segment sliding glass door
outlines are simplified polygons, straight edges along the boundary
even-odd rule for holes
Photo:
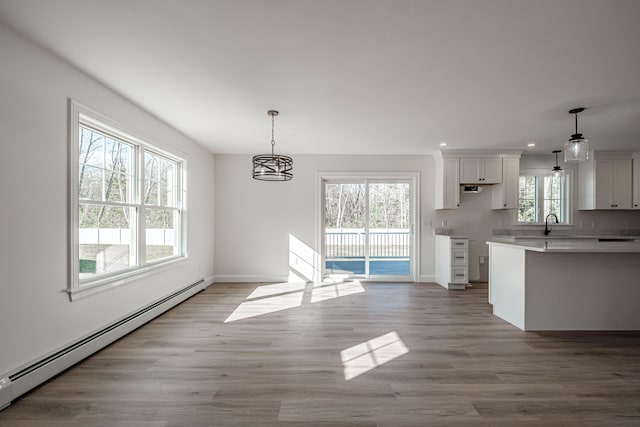
[[[413,217],[414,192],[411,180],[382,180],[372,179],[343,180],[323,180],[323,255],[325,276],[351,276],[385,280],[409,280],[413,278],[413,258],[414,250]]]

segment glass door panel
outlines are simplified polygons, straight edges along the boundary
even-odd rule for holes
[[[369,276],[409,276],[411,271],[410,263],[411,259],[411,197],[410,184],[402,182],[380,183],[373,182],[368,184],[369,207],[368,211],[369,271]]]
[[[367,274],[366,261],[366,234],[365,230],[366,210],[366,188],[365,183],[332,183],[326,182],[324,188],[324,238],[325,266],[326,274],[337,275],[354,275],[363,276]]]

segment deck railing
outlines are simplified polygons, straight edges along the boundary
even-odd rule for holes
[[[370,231],[369,235],[369,256],[377,258],[408,258],[410,255],[410,234],[408,230],[406,231]],[[365,252],[366,234],[363,232],[325,232],[325,250],[326,258],[364,258]]]

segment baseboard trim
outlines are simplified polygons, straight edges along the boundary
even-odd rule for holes
[[[425,282],[434,283],[436,280],[435,275],[420,275],[420,281],[421,283]]]
[[[0,410],[6,408],[13,400],[65,370],[124,336],[206,288],[206,280],[202,279],[183,287],[153,302],[118,319],[113,322],[37,359],[23,365],[13,371],[0,375]]]
[[[215,275],[215,280],[213,281],[217,283],[221,283],[252,282],[250,283],[259,282],[273,283],[284,282],[288,282],[288,276],[276,276],[254,275]]]

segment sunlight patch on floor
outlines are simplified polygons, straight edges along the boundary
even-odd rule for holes
[[[311,301],[309,302],[314,303],[324,301],[344,296],[365,292],[365,289],[359,281],[355,281],[353,282],[347,282],[336,284],[317,284],[312,288]]]
[[[306,282],[302,281],[291,281],[287,282],[279,283],[269,285],[265,285],[257,287],[247,298],[248,300],[250,299],[261,298],[281,294],[304,291],[306,286]]]
[[[252,317],[276,312],[301,306],[303,298],[304,292],[294,292],[280,295],[253,300],[244,302],[237,307],[234,311],[225,321],[225,323],[231,322]],[[293,285],[299,285],[298,283]]]
[[[350,380],[370,371],[375,368],[391,361],[409,352],[409,350],[395,331],[354,346],[342,351],[341,354],[342,363],[344,367],[344,374],[345,380]]]

